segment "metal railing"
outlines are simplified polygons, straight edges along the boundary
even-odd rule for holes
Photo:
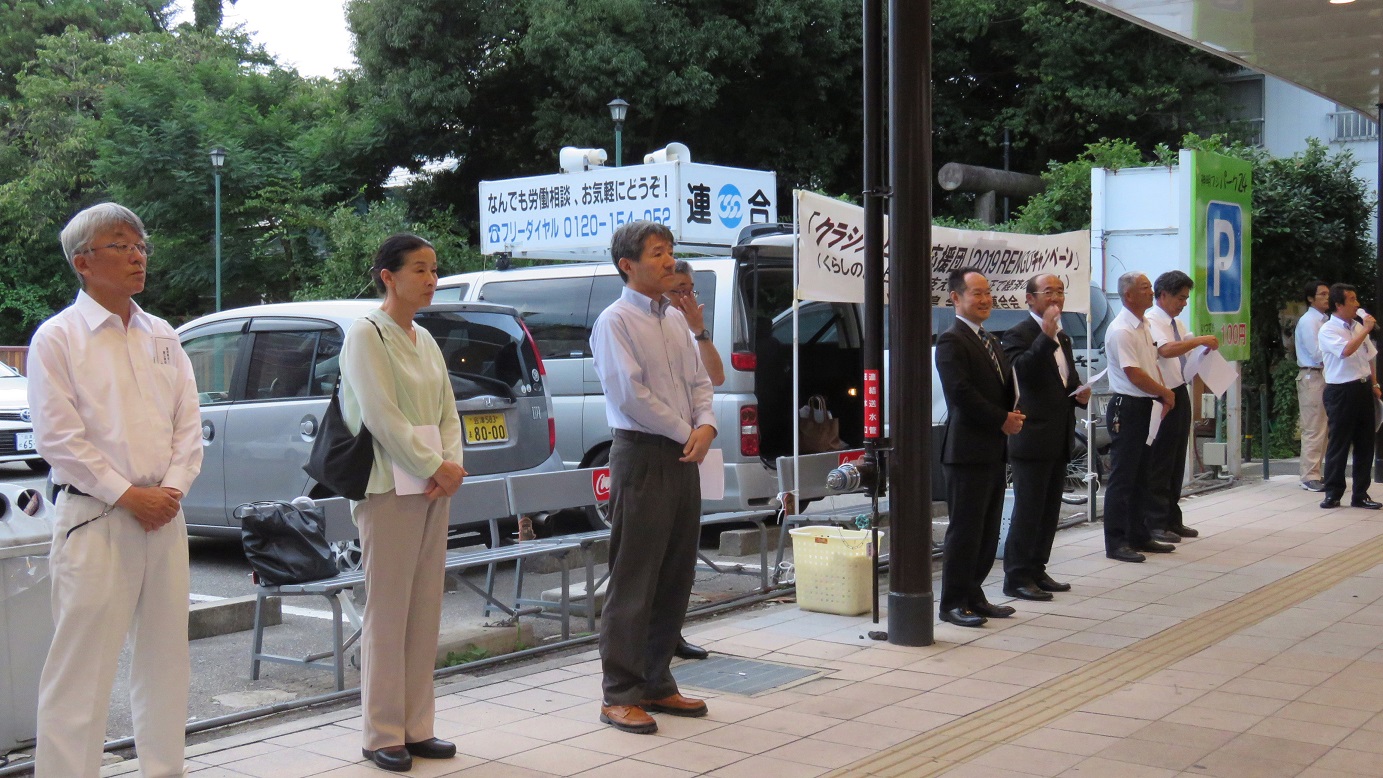
[[[1342,111],[1329,114],[1332,122],[1332,142],[1343,142],[1376,139],[1378,135],[1378,123],[1372,120],[1367,116],[1354,111]]]

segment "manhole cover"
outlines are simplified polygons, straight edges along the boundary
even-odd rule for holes
[[[690,686],[708,690],[751,696],[817,674],[818,670],[733,657],[719,656],[704,660],[682,663],[671,669],[679,685]]]

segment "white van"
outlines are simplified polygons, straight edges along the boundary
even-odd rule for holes
[[[715,443],[726,457],[724,499],[704,504],[707,512],[758,509],[776,504],[777,476],[769,464],[791,451],[793,437],[791,316],[784,316],[792,301],[792,236],[777,224],[747,228],[732,256],[690,259],[699,301],[706,306],[706,322],[726,367],[726,382],[715,390],[713,405],[719,433]],[[599,466],[607,462],[611,437],[602,390],[591,357],[589,341],[595,318],[620,295],[623,285],[612,262],[595,261],[469,273],[441,278],[433,302],[484,301],[515,307],[540,348],[553,401],[558,454],[569,467]],[[862,328],[856,305],[847,303],[803,303],[801,317],[801,399],[820,393],[840,422],[840,438],[853,446],[862,442]],[[592,515],[593,523],[604,522],[602,516]]]

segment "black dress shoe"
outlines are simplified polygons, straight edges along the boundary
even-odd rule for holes
[[[1049,601],[1053,599],[1052,594],[1040,588],[1034,583],[1025,582],[1014,585],[1006,584],[1003,588],[1003,593],[1008,596],[1031,601]],[[984,612],[976,608],[977,612]]]
[[[1195,538],[1199,536],[1198,530],[1183,525],[1171,528],[1171,532],[1172,532],[1183,538]]]
[[[1378,510],[1383,507],[1383,503],[1371,500],[1367,495],[1362,498],[1356,498],[1351,501],[1351,507],[1368,509],[1373,510]]]
[[[1182,539],[1180,535],[1168,530],[1154,530],[1150,532],[1152,540],[1164,543],[1169,543],[1173,544],[1180,543]]]
[[[1164,543],[1154,540],[1149,540],[1131,546],[1137,551],[1153,553],[1171,553],[1176,549],[1173,545],[1168,543]]]
[[[986,601],[972,604],[970,610],[979,615],[988,618],[1006,618],[1012,616],[1017,610],[1010,606],[995,605]]]
[[[948,610],[944,610],[940,612],[939,616],[941,620],[961,627],[980,627],[986,623],[987,619],[966,608],[956,608]]]
[[[1057,582],[1044,572],[1034,576],[1034,581],[1039,589],[1048,592],[1066,592],[1071,590],[1071,586],[1069,583]]]
[[[405,746],[409,754],[422,758],[433,759],[447,759],[454,758],[456,754],[456,747],[453,743],[433,737],[427,740],[414,743],[406,743]]]
[[[709,653],[708,650],[702,647],[688,643],[684,638],[679,638],[679,641],[674,651],[674,655],[679,658],[693,660],[699,660],[706,659]]]
[[[1124,562],[1140,563],[1145,561],[1146,557],[1142,554],[1138,553],[1127,545],[1122,545],[1112,550],[1106,552],[1106,557],[1112,559]]]
[[[406,746],[400,745],[375,750],[361,749],[365,759],[372,761],[378,768],[388,771],[401,772],[409,771],[412,766],[412,758]]]
[[[1341,504],[1340,498],[1338,497],[1327,496],[1319,505],[1320,508],[1327,509],[1339,508]]]

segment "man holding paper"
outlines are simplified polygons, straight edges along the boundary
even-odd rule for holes
[[[1324,509],[1340,507],[1345,487],[1345,463],[1353,449],[1353,484],[1351,506],[1376,510],[1383,505],[1369,498],[1370,472],[1374,459],[1375,403],[1381,394],[1373,362],[1377,351],[1370,338],[1376,320],[1360,308],[1354,286],[1337,282],[1329,290],[1330,319],[1321,326],[1318,336],[1324,363],[1325,390],[1323,398],[1328,421],[1328,438],[1324,467],[1324,499],[1319,505]]]
[[[1187,304],[1194,282],[1187,274],[1178,269],[1159,275],[1154,285],[1155,304],[1144,317],[1159,355],[1158,366],[1164,384],[1174,394],[1174,403],[1163,420],[1150,452],[1152,472],[1154,506],[1149,515],[1151,535],[1155,541],[1171,543],[1198,536],[1198,531],[1185,526],[1179,506],[1191,428],[1192,418],[1186,372],[1186,356],[1196,348],[1218,349],[1219,341],[1214,335],[1190,337],[1186,324],[1177,320]],[[1158,483],[1165,483],[1165,489],[1158,490]]]
[[[1108,378],[1113,395],[1106,409],[1106,424],[1111,436],[1111,462],[1104,514],[1106,554],[1108,558],[1126,562],[1144,562],[1146,557],[1140,552],[1167,553],[1174,551],[1174,545],[1152,540],[1149,526],[1152,485],[1151,449],[1149,436],[1154,414],[1161,420],[1174,408],[1176,398],[1163,382],[1158,365],[1158,353],[1143,315],[1153,305],[1153,286],[1144,273],[1133,271],[1120,276],[1117,287],[1124,307],[1106,331],[1106,348],[1109,365]]]
[[[1070,591],[1070,584],[1053,580],[1045,571],[1059,521],[1061,497],[1075,436],[1075,408],[1086,406],[1091,387],[1080,385],[1070,338],[1060,327],[1065,297],[1064,283],[1054,274],[1045,274],[1030,278],[1025,292],[1030,316],[1005,331],[1001,343],[1015,374],[1025,418],[1022,430],[1009,438],[1008,453],[1013,475],[1015,502],[1003,559],[1005,575],[1003,593],[1020,599],[1044,601],[1053,599],[1053,592]]]
[[[699,466],[715,437],[711,382],[681,312],[665,297],[677,283],[672,233],[665,225],[637,220],[621,226],[612,237],[611,257],[625,285],[622,295],[599,315],[592,330],[591,345],[594,365],[606,397],[607,418],[614,435],[610,451],[610,573],[600,635],[603,699],[598,718],[618,730],[649,735],[658,729],[648,710],[697,718],[707,714],[706,702],[681,695],[670,669],[694,579],[701,510]]]

